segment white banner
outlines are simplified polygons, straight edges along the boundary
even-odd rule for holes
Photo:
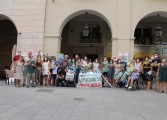
[[[97,73],[89,72],[87,73],[80,73],[79,76],[78,83],[77,87],[82,88],[97,87],[102,87],[102,81],[101,74]]]

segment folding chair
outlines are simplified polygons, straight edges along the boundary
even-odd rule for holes
[[[12,70],[5,70],[6,76],[6,83],[9,85],[10,78],[11,80],[10,84],[11,83],[13,83],[12,80],[13,79],[14,79],[14,84],[15,84],[14,71]]]

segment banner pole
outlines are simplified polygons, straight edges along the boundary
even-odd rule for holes
[[[110,87],[112,88],[112,86],[108,81],[103,75],[102,73],[101,75]]]

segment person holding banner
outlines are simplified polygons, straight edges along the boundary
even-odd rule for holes
[[[101,66],[102,64],[102,73],[104,77],[107,77],[108,67],[107,69],[108,65],[107,57],[105,56],[103,61],[102,62]],[[102,80],[104,81],[104,79]],[[104,84],[104,82],[102,83]]]
[[[27,69],[26,67],[27,77],[27,87],[28,89],[30,85],[30,81],[32,78],[32,87],[35,87],[35,81],[36,83],[35,79],[36,81],[35,77],[36,67],[36,63],[34,59],[33,60],[33,56],[31,56],[28,61],[27,61],[25,65],[26,65]]]
[[[78,77],[81,69],[82,63],[80,58],[77,58],[76,65],[76,83],[78,83]]]
[[[93,66],[92,66],[94,74],[95,73],[100,73],[101,74],[100,68],[100,64],[98,60],[99,59],[95,59],[94,63],[93,61]]]
[[[91,59],[90,59],[87,64],[86,66],[87,72],[92,72],[92,64]]]

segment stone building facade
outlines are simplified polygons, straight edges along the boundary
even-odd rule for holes
[[[167,17],[167,0],[0,0],[0,21],[10,21],[14,25],[16,33],[14,38],[15,42],[8,43],[2,42],[4,45],[16,43],[17,45],[17,50],[22,50],[26,54],[27,50],[32,50],[36,52],[40,50],[47,53],[51,56],[55,56],[55,54],[63,52],[68,53],[72,51],[71,55],[76,54],[87,55],[90,50],[92,55],[95,54],[96,49],[99,48],[99,58],[106,56],[111,57],[111,55],[117,56],[119,52],[129,53],[129,59],[135,57],[149,55],[155,51],[154,44],[148,44],[137,41],[135,45],[136,36],[141,33],[138,31],[135,37],[135,32],[137,28],[143,31],[147,27],[146,33],[150,34],[150,37],[141,32],[143,38],[138,38],[142,40],[148,41],[156,39],[154,34],[154,30],[156,26],[158,21],[157,14],[160,14],[160,22],[163,28],[163,34],[162,39],[166,39],[166,35]],[[81,38],[80,33],[82,32],[82,28],[78,29],[80,25],[85,24],[83,23],[87,20],[89,26],[100,26],[100,33],[102,33],[101,43],[88,42],[90,43],[83,43],[79,42]],[[8,59],[11,59],[11,55],[7,57],[0,62],[3,63]],[[7,49],[13,51],[11,45],[9,47],[2,47],[3,49]],[[87,11],[88,17],[86,20],[84,16]],[[83,49],[89,50],[85,54]],[[64,45],[67,49],[62,48]],[[0,52],[1,56],[4,52]],[[81,48],[82,50],[78,49]]]

